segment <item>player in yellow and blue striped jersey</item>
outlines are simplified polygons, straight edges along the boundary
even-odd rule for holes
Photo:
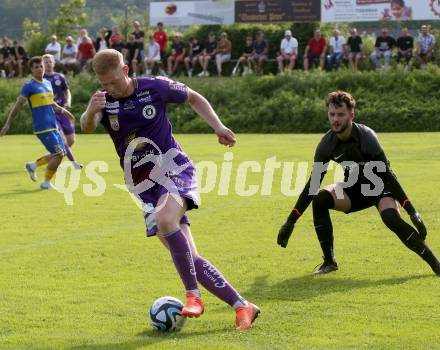
[[[65,115],[74,122],[75,118],[69,111],[61,107],[54,102],[54,96],[51,84],[48,80],[43,79],[44,69],[42,58],[38,56],[32,58],[29,62],[32,78],[23,85],[21,93],[16,102],[14,107],[10,113],[4,126],[0,132],[0,137],[6,134],[21,107],[27,100],[32,113],[32,121],[34,134],[39,138],[49,153],[33,162],[26,163],[25,167],[29,174],[32,181],[37,181],[36,170],[38,166],[47,165],[44,181],[40,185],[40,189],[51,189],[54,187],[50,182],[62,160],[65,154],[65,146],[61,135],[57,127],[55,112]]]

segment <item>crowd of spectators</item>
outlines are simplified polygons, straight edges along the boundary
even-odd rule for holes
[[[215,33],[209,33],[207,39],[194,37],[189,38],[188,43],[184,42],[182,33],[176,31],[170,39],[162,23],[158,23],[155,32],[146,38],[139,22],[134,20],[132,30],[128,35],[128,41],[120,32],[118,27],[114,26],[110,29],[102,28],[95,39],[90,37],[87,29],[82,29],[76,42],[72,36],[67,36],[61,45],[56,35],[51,36],[44,53],[53,55],[58,70],[75,73],[92,70],[91,63],[95,53],[110,47],[121,52],[132,76],[159,74],[165,76],[172,76],[185,71],[188,76],[193,76],[193,72],[198,71],[197,77],[205,77],[210,75],[210,63],[214,63],[215,71],[219,76],[224,74],[224,64],[231,61],[232,75],[263,74],[266,61],[275,61],[279,74],[292,72],[300,58],[299,43],[290,30],[286,30],[278,46],[276,57],[269,57],[269,45],[262,31],[257,32],[255,37],[247,36],[242,46],[241,54],[237,57],[232,57],[232,44],[228,37],[228,33],[223,31],[218,38]],[[304,71],[314,68],[334,70],[345,64],[355,70],[359,69],[359,65],[367,57],[361,37],[353,27],[346,39],[338,29],[334,30],[330,38],[326,38],[318,28],[308,41],[302,57]],[[397,39],[390,35],[387,28],[383,28],[376,38],[374,48],[369,57],[373,66],[379,69],[387,68],[393,58],[407,68],[413,59],[417,65],[422,67],[434,60],[436,40],[426,25],[422,25],[416,38],[412,37],[407,28],[403,28],[400,35]],[[28,56],[25,50],[16,39],[11,46],[9,38],[4,36],[0,53],[0,69],[2,78],[22,77]]]

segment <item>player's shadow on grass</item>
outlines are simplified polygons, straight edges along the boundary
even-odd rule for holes
[[[2,193],[0,193],[0,197],[5,197],[9,196],[22,195],[29,194],[37,192],[43,192],[43,190],[42,190],[38,188],[30,190],[17,189],[12,192]]]
[[[271,285],[267,280],[269,276],[265,275],[257,277],[252,285],[243,295],[251,300],[287,300],[298,301],[316,298],[320,298],[325,295],[349,291],[359,289],[382,286],[390,286],[402,284],[409,281],[425,278],[434,277],[431,273],[430,275],[422,275],[392,278],[377,280],[355,279],[339,278],[330,276],[321,276],[305,275],[285,280]]]
[[[149,345],[153,345],[165,341],[175,341],[184,340],[190,338],[205,337],[203,336],[222,333],[224,334],[237,331],[232,327],[224,327],[224,328],[200,330],[200,331],[183,332],[163,333],[155,331],[151,329],[147,329],[135,335],[138,337],[134,340],[126,342],[121,342],[91,345],[80,345],[69,348],[69,350],[134,350]]]

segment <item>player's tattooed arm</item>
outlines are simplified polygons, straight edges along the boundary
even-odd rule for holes
[[[97,127],[99,123],[102,118],[102,114],[101,112],[105,107],[106,101],[105,96],[105,92],[101,91],[97,91],[91,98],[88,105],[87,109],[82,115],[80,120],[81,128],[82,132],[87,133],[92,133]]]
[[[4,126],[0,131],[0,137],[5,135],[8,131],[13,121],[16,117],[22,105],[26,102],[26,98],[23,96],[19,96],[13,108],[9,114]]]
[[[230,147],[234,146],[236,142],[236,138],[234,133],[230,129],[223,125],[223,124],[209,102],[201,95],[193,90],[188,88],[188,97],[187,101],[191,106],[194,111],[204,119],[207,123],[214,131],[218,137],[219,143]]]
[[[74,116],[71,112],[64,108],[60,106],[56,103],[54,101],[53,106],[54,110],[58,113],[62,114],[68,117],[71,121],[73,123],[75,122],[75,118]]]

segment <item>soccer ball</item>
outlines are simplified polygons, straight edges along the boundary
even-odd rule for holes
[[[181,329],[185,323],[186,319],[181,316],[181,311],[184,306],[181,301],[173,297],[166,296],[158,299],[154,302],[150,308],[150,323],[153,327],[155,329],[162,332],[173,331],[177,331]]]

